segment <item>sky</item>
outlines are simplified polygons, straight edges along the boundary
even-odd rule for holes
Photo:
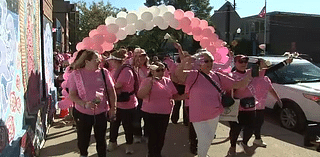
[[[320,4],[320,0],[267,0],[267,12],[278,11],[287,12],[300,13],[315,14],[319,14],[320,16],[320,10],[319,8]],[[265,0],[235,0],[236,5],[236,10],[238,13],[240,17],[245,17],[259,14],[265,3]],[[125,7],[128,11],[132,11],[137,10],[141,7],[144,6],[145,1],[147,0],[103,0],[105,3],[110,2],[113,6],[118,8]],[[210,0],[210,5],[213,6],[213,7],[212,14],[215,12],[213,10],[217,10],[227,1],[225,0]],[[83,0],[86,2],[90,4],[93,1],[97,2],[101,0]],[[229,0],[233,5],[234,1],[234,0]]]

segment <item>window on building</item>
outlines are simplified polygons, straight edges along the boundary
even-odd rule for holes
[[[255,22],[255,32],[259,32],[259,22]]]
[[[264,30],[264,22],[261,22],[260,25],[260,31],[263,32]]]

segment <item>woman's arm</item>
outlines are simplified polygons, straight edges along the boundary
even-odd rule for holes
[[[271,86],[269,90],[270,94],[275,98],[277,99],[278,106],[279,105],[282,109],[283,105],[281,99],[275,90],[273,86]]]
[[[115,89],[115,88],[111,86],[110,88],[108,85],[107,90],[109,98],[109,103],[110,107],[109,114],[110,117],[114,117],[116,113],[116,106],[117,108],[116,104],[117,100]]]
[[[179,83],[182,84],[186,81],[186,78],[188,74],[189,73],[183,71],[186,70],[192,69],[192,56],[191,58],[190,56],[185,58],[181,61],[180,65],[179,63],[175,71],[175,75],[177,78]]]
[[[86,108],[86,106],[85,106],[87,102],[82,100],[83,99],[80,99],[77,93],[77,91],[70,90],[69,93],[69,98],[78,105],[83,106],[81,107]]]
[[[147,83],[140,83],[143,84],[147,84],[145,85],[141,85],[140,89],[138,90],[137,97],[141,99],[143,99],[147,97],[147,95],[149,95],[153,85],[154,81],[151,77],[145,78],[148,80],[144,80],[149,82]]]
[[[247,72],[247,73],[246,77],[239,81],[237,81],[233,84],[232,88],[234,89],[238,89],[248,86],[248,85],[250,82],[252,78],[251,73],[251,71]]]

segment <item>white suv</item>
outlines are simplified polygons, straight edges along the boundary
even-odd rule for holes
[[[306,128],[308,121],[320,123],[320,68],[316,66],[308,61],[304,59],[298,58],[294,58],[292,63],[277,70],[269,73],[267,75],[273,83],[273,86],[279,95],[283,103],[283,108],[281,108],[276,104],[276,100],[269,93],[266,103],[267,108],[275,109],[280,112],[279,116],[282,126],[288,129],[296,131],[302,131]],[[250,60],[254,60],[257,58],[262,58],[271,62],[272,65],[278,64],[288,58],[287,57],[279,56],[249,56]]]

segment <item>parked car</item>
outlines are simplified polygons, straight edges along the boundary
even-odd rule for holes
[[[282,126],[285,128],[296,131],[303,131],[306,127],[309,121],[313,122],[320,123],[320,68],[307,60],[300,58],[294,58],[292,63],[268,74],[267,75],[272,82],[275,89],[279,95],[283,103],[283,108],[281,108],[276,104],[276,100],[269,93],[266,103],[266,107],[279,111],[279,118]],[[271,62],[272,65],[278,64],[288,58],[287,57],[279,56],[249,56],[250,60],[253,61],[259,58],[262,58]]]

